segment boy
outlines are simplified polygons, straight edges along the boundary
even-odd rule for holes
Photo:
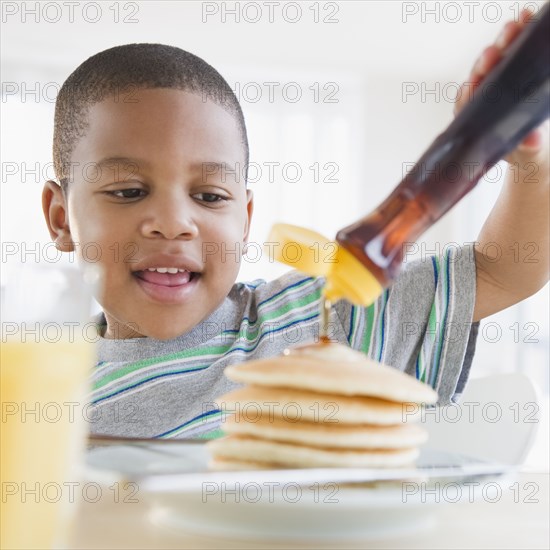
[[[84,62],[66,81],[55,104],[54,166],[61,185],[48,180],[43,191],[43,206],[51,236],[62,251],[77,250],[85,262],[89,242],[100,252],[105,281],[101,295],[103,334],[98,346],[99,361],[94,372],[92,432],[137,437],[217,437],[221,414],[211,402],[235,386],[222,375],[226,365],[282,352],[286,347],[316,340],[322,281],[294,271],[272,282],[235,283],[240,262],[223,257],[221,243],[232,249],[247,242],[253,209],[253,197],[238,168],[248,164],[248,145],[243,113],[227,82],[200,58],[176,48],[157,44],[133,44],[107,49]],[[463,391],[472,359],[479,320],[519,301],[539,290],[548,280],[548,182],[547,135],[539,130],[532,134],[507,160],[517,162],[523,179],[532,172],[521,170],[529,161],[539,164],[538,184],[518,185],[510,177],[474,248],[467,246],[430,261],[408,263],[394,284],[370,308],[360,308],[341,300],[331,309],[331,337],[429,383],[438,391],[441,403],[448,403]],[[521,23],[508,23],[496,45],[487,49],[474,68],[470,81],[479,82],[520,30],[528,16],[524,12]],[[509,246],[530,241],[539,244],[539,262],[532,264],[515,262]],[[498,242],[504,255],[497,263],[479,253],[487,242]]]

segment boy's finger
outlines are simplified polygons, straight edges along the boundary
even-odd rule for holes
[[[540,150],[548,139],[549,132],[550,128],[550,122],[547,118],[539,127],[528,134],[521,143],[519,147],[522,150],[526,149],[535,150]]]
[[[494,45],[487,47],[483,52],[474,65],[471,76],[485,76],[500,59],[502,55],[502,51],[508,47],[521,33],[526,23],[534,17],[534,13],[528,9],[524,9],[520,14],[518,22],[513,21],[506,23],[500,34],[497,38]]]
[[[468,89],[466,86],[466,82],[460,86],[457,95],[454,105],[453,109],[453,113],[455,116],[461,111],[468,99]]]
[[[503,50],[509,46],[517,37],[521,32],[523,28],[522,25],[516,22],[507,22],[495,42],[495,45],[501,50]]]
[[[529,133],[522,141],[519,147],[520,150],[536,150],[540,149],[543,140],[541,130],[537,129]]]
[[[474,83],[474,87],[478,85],[480,80],[483,79],[500,60],[502,56],[502,52],[498,47],[491,45],[485,49],[481,55],[475,63],[470,76],[469,81]]]
[[[526,23],[534,17],[534,13],[528,9],[524,9],[520,14],[517,22],[513,21],[507,23],[496,40],[495,44],[490,46],[485,49],[475,63],[470,74],[468,81],[461,86],[458,93],[453,110],[455,116],[460,112],[469,99],[473,90],[478,87],[482,80],[501,59],[503,52],[521,33]]]
[[[527,8],[524,8],[520,13],[518,22],[523,26],[524,25],[528,22],[535,17],[535,13],[531,10]]]
[[[495,42],[495,45],[502,50],[508,47],[517,37],[521,33],[525,26],[535,15],[530,9],[525,9],[520,13],[518,21],[513,21],[507,22]]]

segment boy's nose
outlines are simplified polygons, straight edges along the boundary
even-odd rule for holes
[[[180,238],[189,240],[197,237],[199,232],[197,225],[192,216],[191,208],[187,207],[177,200],[172,200],[156,206],[154,210],[149,210],[149,214],[142,224],[141,230],[145,237],[163,237],[167,239],[175,239]]]

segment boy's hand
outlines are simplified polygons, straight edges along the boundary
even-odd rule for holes
[[[501,59],[505,50],[521,33],[528,21],[533,17],[533,13],[526,9],[521,12],[518,22],[513,21],[506,24],[494,44],[486,48],[475,63],[470,74],[468,81],[462,85],[454,110],[455,117],[462,110],[469,100],[473,89],[477,88],[483,79]],[[535,162],[539,164],[548,162],[549,132],[549,121],[547,120],[538,128],[527,135],[520,145],[505,158],[507,162],[521,167],[530,162]]]
[[[474,248],[476,264],[476,297],[473,320],[477,321],[502,310],[532,295],[543,287],[548,281],[550,260],[549,200],[550,186],[549,124],[547,120],[541,126],[529,134],[518,147],[505,158],[509,165],[500,194],[481,230]],[[467,85],[475,89],[483,79],[501,59],[505,50],[521,33],[533,15],[529,10],[522,10],[518,22],[508,22],[494,44],[485,49],[474,65],[467,84],[463,85],[454,109],[456,116],[469,100]],[[496,246],[497,252],[495,258],[493,252]]]

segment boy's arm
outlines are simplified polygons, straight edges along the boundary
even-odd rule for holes
[[[493,208],[480,233],[475,246],[476,274],[477,287],[473,321],[477,321],[502,310],[532,295],[545,285],[549,277],[549,204],[550,198],[549,125],[547,120],[543,125],[529,135],[506,159],[509,163],[503,188]],[[487,48],[475,64],[468,81],[475,87],[500,59],[502,52],[520,33],[531,14],[526,9],[521,15],[519,23],[508,23],[494,45]],[[467,93],[462,93],[460,97],[466,98],[456,104],[455,113],[461,109],[467,100]]]
[[[538,172],[533,174],[533,168],[525,169],[523,164],[519,164],[519,170],[509,167],[505,183],[496,203],[482,229],[475,247],[477,289],[473,320],[476,321],[502,310],[532,295],[545,285],[549,277],[549,180],[549,161],[545,159],[540,162],[532,160]],[[497,243],[497,246],[484,246],[489,243]],[[495,256],[501,253],[502,255],[497,261]]]

